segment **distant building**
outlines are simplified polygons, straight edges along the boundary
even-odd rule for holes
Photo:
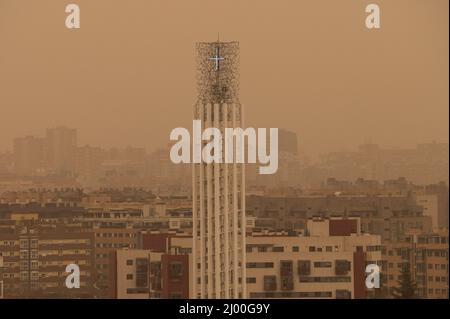
[[[381,148],[376,144],[371,143],[360,145],[356,151],[347,151],[333,152],[323,155],[320,162],[306,169],[307,180],[302,181],[306,184],[315,185],[325,176],[340,179],[354,180],[360,178],[379,181],[397,179],[400,175],[417,184],[427,184],[436,183],[442,180],[448,184],[449,168],[449,143],[432,143],[420,144],[413,148],[395,148],[389,149]]]
[[[415,192],[415,196],[417,204],[423,207],[424,215],[432,217],[432,224],[434,229],[441,228],[449,228],[449,191],[448,186],[442,182],[440,183],[426,186],[418,188]]]
[[[256,226],[261,228],[302,230],[306,228],[307,219],[314,217],[361,217],[361,232],[372,234],[379,234],[383,240],[396,241],[403,239],[411,228],[427,232],[432,230],[431,217],[423,215],[423,209],[416,202],[412,195],[364,194],[332,194],[319,192],[315,194],[307,194],[295,197],[281,196],[247,196],[247,215],[257,217]]]
[[[17,175],[24,176],[29,176],[37,174],[44,169],[44,160],[45,140],[41,138],[30,136],[14,139],[13,149],[14,167],[14,171]]]
[[[46,162],[49,171],[58,174],[73,174],[75,170],[77,153],[77,130],[64,127],[56,127],[58,128],[47,129],[45,140],[46,146],[45,152],[46,156]]]
[[[297,134],[294,132],[285,129],[281,129],[280,128],[278,138],[279,136],[279,152],[289,153],[295,155],[299,154],[298,153],[298,143]]]
[[[257,164],[246,164],[246,179],[249,185],[265,186],[272,188],[294,186],[301,184],[301,165],[298,148],[298,141],[296,133],[285,129],[279,129],[278,134],[278,169],[276,173],[268,175],[263,175],[259,174]]]
[[[13,154],[10,152],[0,152],[0,174],[11,174],[13,171],[13,165],[14,161],[13,158]]]
[[[106,151],[105,151],[99,147],[94,147],[88,145],[77,148],[76,160],[75,171],[78,175],[87,178],[91,178],[96,177],[96,174],[100,167],[100,166],[106,158]]]

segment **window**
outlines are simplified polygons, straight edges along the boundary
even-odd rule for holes
[[[285,291],[281,292],[251,292],[250,294],[250,298],[331,298],[333,294],[329,291],[309,292],[288,292]]]
[[[133,280],[133,274],[127,274],[126,277],[127,280]]]
[[[169,263],[169,276],[172,281],[180,281],[183,274],[183,267],[182,263],[177,261],[174,261]]]
[[[337,290],[336,291],[336,299],[351,299],[351,292],[347,290],[343,290],[339,289]]]
[[[28,248],[28,240],[26,239],[21,239],[20,242],[20,247],[23,248]]]
[[[291,261],[280,261],[281,290],[292,290],[293,288],[293,262]]]
[[[28,277],[28,272],[21,272],[20,275],[20,280],[23,281],[28,280],[29,276]]]
[[[323,261],[319,262],[314,262],[314,267],[321,268],[328,268],[332,267],[332,263],[327,261]]]
[[[136,261],[136,286],[141,288],[144,287],[148,287],[149,270],[149,266],[148,259],[144,258],[137,258]]]
[[[253,262],[251,263],[247,263],[247,268],[272,268],[274,267],[274,263],[272,262]]]
[[[292,248],[292,252],[299,252],[299,247],[297,246],[293,246]]]
[[[345,260],[336,260],[335,263],[335,274],[338,275],[345,275],[350,271],[351,265],[351,264],[349,261]]]
[[[347,282],[351,282],[351,277],[349,276],[328,276],[316,277],[304,276],[300,276],[299,282],[304,283],[330,283]]]
[[[169,299],[182,299],[182,293],[180,292],[170,292],[169,295]]]
[[[127,294],[136,294],[143,293],[148,294],[149,292],[148,288],[128,288],[127,290]]]
[[[128,266],[132,266],[133,264],[133,260],[130,259],[126,261],[126,265]]]
[[[306,276],[310,275],[311,269],[311,261],[307,260],[299,260],[298,263],[298,274],[302,276]]]
[[[31,242],[31,248],[37,248],[38,246],[38,240],[36,239],[32,239]]]
[[[276,280],[276,276],[264,276],[264,290],[267,291],[273,291],[277,289]]]
[[[256,283],[256,278],[254,277],[247,277],[246,279],[246,283]]]

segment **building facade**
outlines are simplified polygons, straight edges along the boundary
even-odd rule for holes
[[[5,298],[90,298],[94,296],[93,284],[94,264],[92,231],[90,232],[79,223],[72,223],[68,221],[61,223],[40,221],[28,213],[28,219],[1,221],[0,226],[0,250],[3,256],[3,292]],[[66,285],[66,279],[68,275],[65,268],[70,264],[75,264],[79,266],[80,274],[80,289],[69,289]]]
[[[195,298],[241,298],[246,295],[245,286],[245,247],[245,179],[244,164],[237,164],[235,160],[231,164],[226,164],[222,153],[222,163],[206,163],[194,158],[193,171],[193,258],[194,284]],[[219,129],[224,137],[225,128],[237,128],[243,125],[242,107],[238,98],[238,57],[239,47],[237,42],[197,43],[198,72],[198,100],[194,110],[194,120],[200,120],[203,128],[213,127]],[[193,153],[200,152],[207,143],[203,141],[200,145],[196,143],[194,136]],[[193,131],[193,135],[202,133]]]
[[[384,259],[387,267],[384,279],[389,297],[393,295],[393,290],[399,286],[403,267],[409,267],[410,272],[413,280],[417,286],[416,296],[420,298],[437,299],[447,299],[449,295],[448,274],[449,276],[448,263],[448,230],[439,230],[439,231],[427,233],[413,233],[400,242],[391,243],[387,242],[384,246]]]
[[[377,235],[361,234],[360,229],[359,219],[308,219],[307,235],[267,233],[255,234],[247,237],[247,289],[249,298],[275,298],[342,299],[367,298],[375,292],[367,290],[365,284],[366,277],[365,270],[367,264],[375,264],[381,267],[381,237]]]

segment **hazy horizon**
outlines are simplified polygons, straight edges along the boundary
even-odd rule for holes
[[[170,2],[137,0],[132,2],[75,0],[81,9],[81,30],[72,31],[64,28],[66,1],[25,2],[21,0],[0,0],[0,106],[2,110],[0,144],[0,151],[12,150],[12,138],[29,135],[44,136],[46,128],[60,126],[78,128],[78,145],[110,147],[136,146],[151,150],[169,144],[169,132],[176,127],[192,127],[193,104],[196,100],[194,42],[216,40],[218,31],[222,40],[240,41],[240,99],[246,110],[246,126],[283,128],[297,132],[301,149],[311,155],[345,149],[352,149],[368,140],[386,147],[412,148],[417,144],[435,141],[448,143],[448,1],[377,1],[381,8],[381,30],[367,30],[364,25],[365,15],[364,8],[371,1],[302,1],[214,2],[203,0],[194,2],[178,1]]]

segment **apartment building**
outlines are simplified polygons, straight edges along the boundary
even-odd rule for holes
[[[98,220],[90,222],[91,224],[94,240],[95,279],[95,285],[106,294],[109,290],[109,276],[110,272],[109,268],[110,258],[110,253],[121,248],[126,248],[133,249],[137,247],[138,241],[138,234],[140,230],[133,227],[133,223],[125,221]],[[101,297],[109,297],[111,296],[105,295]]]
[[[387,266],[387,272],[385,276],[387,290],[389,295],[392,295],[393,288],[398,287],[401,272],[403,267],[409,266],[413,280],[417,283],[417,296],[421,298],[440,299],[449,297],[449,288],[448,281],[449,277],[448,262],[448,230],[441,230],[430,233],[412,233],[401,242],[391,243],[385,243],[383,258]]]
[[[367,264],[374,264],[381,265],[381,239],[379,235],[370,235],[360,233],[360,219],[317,219],[307,220],[307,234],[267,232],[255,233],[247,237],[247,289],[249,298],[329,298],[338,299],[365,298],[374,292],[368,292],[365,286],[365,269]]]
[[[401,240],[409,231],[414,229],[428,232],[432,230],[432,217],[423,215],[423,208],[416,203],[416,199],[411,195],[394,195],[384,194],[380,195],[368,194],[327,194],[319,193],[294,197],[279,196],[248,196],[246,200],[247,216],[257,217],[256,226],[261,228],[280,229],[290,229],[301,230],[306,228],[307,220],[314,217],[328,218],[333,217],[359,217],[361,221],[361,232],[380,235],[382,240],[395,241]]]
[[[90,297],[94,295],[92,281],[94,269],[93,264],[93,240],[92,233],[88,232],[82,224],[68,221],[64,222],[48,222],[34,218],[29,214],[30,219],[10,220],[0,220],[0,250],[3,256],[3,292],[5,298],[29,297],[48,298],[57,298],[64,297],[69,298]],[[70,264],[75,264],[79,266],[80,272],[80,289],[68,289],[65,284],[67,276],[66,267]]]
[[[441,183],[417,187],[415,188],[414,193],[418,205],[423,206],[424,215],[432,217],[432,223],[433,229],[442,228],[449,228],[449,191],[448,186],[443,182],[439,182]]]
[[[110,257],[110,294],[112,298],[123,299],[146,299],[150,298],[181,299],[192,298],[192,269],[190,268],[192,247],[192,236],[176,236],[165,233],[158,234],[144,234],[142,240],[143,249],[121,249],[111,252]]]

